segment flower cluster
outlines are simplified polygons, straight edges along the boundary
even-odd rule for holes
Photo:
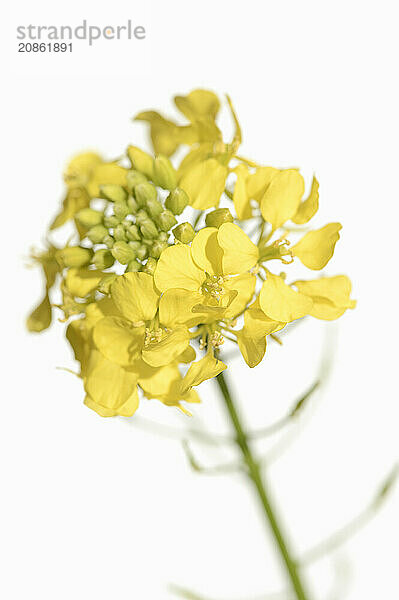
[[[136,118],[149,123],[155,156],[131,145],[124,159],[108,163],[95,153],[83,153],[72,160],[65,173],[66,194],[62,208],[49,229],[55,230],[69,221],[74,225],[74,236],[64,248],[49,242],[48,249],[32,257],[41,264],[45,278],[45,297],[27,320],[30,331],[41,331],[50,326],[53,306],[61,310],[67,324],[66,335],[79,364],[86,394],[85,404],[103,416],[132,415],[138,407],[140,394],[173,407],[199,401],[195,387],[227,368],[218,355],[225,341],[236,344],[249,367],[258,366],[265,353],[267,339],[290,323],[307,315],[330,321],[356,305],[350,298],[351,282],[345,275],[290,281],[286,272],[272,273],[269,265],[285,266],[296,260],[315,272],[324,268],[332,256],[342,225],[333,222],[313,231],[302,228],[318,212],[319,184],[314,177],[308,197],[304,199],[305,181],[296,168],[282,169],[257,164],[237,154],[241,141],[241,129],[231,101],[227,98],[235,130],[231,143],[224,142],[216,120],[221,106],[216,95],[204,89],[173,99],[186,120],[183,126],[152,111],[140,113]],[[58,281],[62,292],[59,304],[51,304],[49,293]],[[287,238],[288,232],[298,239],[292,246]]]

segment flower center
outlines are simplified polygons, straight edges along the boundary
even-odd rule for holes
[[[146,328],[145,333],[144,346],[147,347],[152,343],[156,343],[160,341],[161,341],[163,333],[161,328],[155,329]]]
[[[201,288],[203,293],[208,294],[213,298],[219,301],[221,297],[226,293],[226,289],[223,286],[227,278],[227,277],[216,275],[207,275],[207,277]]]

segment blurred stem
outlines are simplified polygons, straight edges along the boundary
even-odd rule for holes
[[[289,549],[280,525],[278,517],[270,499],[266,483],[262,475],[260,467],[252,452],[248,438],[244,430],[239,416],[226,382],[225,376],[221,373],[215,378],[218,384],[221,392],[232,424],[235,430],[236,436],[236,442],[239,447],[248,468],[248,475],[252,481],[257,492],[265,517],[271,528],[294,592],[297,600],[309,600],[309,597],[305,591],[295,562]]]

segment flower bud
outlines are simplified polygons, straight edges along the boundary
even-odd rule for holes
[[[143,209],[140,209],[137,214],[136,217],[136,223],[139,225],[149,218],[149,216],[147,212]]]
[[[146,209],[149,214],[152,218],[156,218],[163,210],[163,206],[161,202],[159,200],[155,199],[149,199],[146,204]]]
[[[102,243],[103,239],[108,235],[108,230],[102,225],[100,224],[93,227],[87,232],[87,236],[93,244],[97,244]]]
[[[187,222],[182,223],[173,229],[173,233],[175,238],[183,244],[187,244],[191,242],[195,236],[195,232],[191,224]]]
[[[89,264],[91,260],[93,253],[91,249],[75,246],[77,247],[67,247],[63,249],[56,252],[56,258],[59,263],[62,267],[82,267]]]
[[[173,190],[177,185],[177,179],[176,172],[170,160],[166,156],[162,155],[158,155],[154,160],[154,179],[157,184],[161,187],[165,189]]]
[[[139,248],[136,250],[137,258],[141,260],[144,260],[148,255],[148,248],[145,244],[141,244]]]
[[[140,230],[142,234],[143,238],[150,239],[156,239],[158,236],[159,232],[155,224],[151,219],[147,218],[147,219],[143,220],[141,224],[140,225]]]
[[[138,184],[135,188],[134,192],[135,194],[135,198],[139,207],[142,208],[146,206],[148,200],[157,200],[157,191],[154,185],[148,182],[144,183]]]
[[[118,276],[117,274],[111,273],[102,278],[98,286],[98,291],[99,291],[104,294],[109,294],[111,285]]]
[[[137,225],[134,224],[130,224],[126,229],[126,236],[128,240],[133,241],[140,241],[141,237]]]
[[[89,229],[93,227],[102,223],[103,219],[103,213],[99,211],[94,210],[90,208],[84,208],[75,213],[75,218],[78,222],[82,226]]]
[[[119,218],[118,220],[114,215],[110,215],[112,216],[108,216],[104,217],[104,225],[108,228],[112,228],[117,226],[119,222]]]
[[[134,190],[135,186],[141,183],[147,182],[147,179],[144,174],[140,173],[140,172],[133,169],[129,170],[126,177],[127,185],[128,190],[131,192]]]
[[[233,222],[233,217],[228,209],[224,208],[218,208],[211,212],[206,215],[205,222],[208,227],[214,227],[218,228],[225,223],[229,222]]]
[[[124,219],[129,213],[129,209],[127,203],[124,201],[119,200],[115,202],[114,207],[114,213],[116,218],[120,220]]]
[[[136,253],[126,242],[122,241],[117,241],[113,246],[111,252],[113,256],[119,263],[123,264],[127,264],[136,257]]]
[[[142,270],[143,270],[143,272],[153,275],[155,271],[156,265],[157,267],[157,262],[154,258],[150,257],[147,261]]]
[[[177,221],[171,211],[167,210],[163,210],[161,214],[157,217],[156,221],[161,230],[165,232],[169,231],[170,229],[176,225]]]
[[[122,224],[119,224],[114,230],[113,235],[116,241],[127,241],[127,238],[125,228]]]
[[[130,195],[127,201],[127,205],[131,214],[137,214],[135,213],[139,210],[139,206],[135,198],[131,196]]]
[[[109,249],[100,249],[95,252],[92,261],[97,270],[102,270],[106,269],[110,267],[114,264],[114,257]]]
[[[165,232],[160,232],[158,238],[159,241],[168,241],[169,237],[169,234]]]
[[[142,245],[140,241],[129,241],[128,244],[128,245],[135,251],[136,255],[138,250]]]
[[[126,272],[136,272],[140,270],[142,265],[141,264],[137,259],[134,259],[129,262],[125,271]]]
[[[156,240],[151,247],[150,252],[150,257],[155,258],[155,259],[159,258],[163,250],[169,246],[168,242],[163,242],[159,240]]]
[[[126,202],[128,196],[126,190],[122,186],[114,184],[108,184],[100,186],[100,193],[101,197],[113,202]]]
[[[183,189],[179,188],[175,188],[168,196],[165,202],[165,207],[171,211],[175,215],[180,215],[189,203],[189,197]]]
[[[107,247],[107,248],[111,249],[113,246],[115,242],[114,238],[110,235],[106,235],[108,236],[104,237],[102,243],[104,243]]]

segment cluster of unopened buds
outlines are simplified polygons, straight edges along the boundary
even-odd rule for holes
[[[95,153],[84,153],[72,159],[65,173],[66,193],[62,209],[50,227],[51,232],[69,222],[75,228],[65,248],[49,241],[47,250],[33,255],[43,268],[46,295],[27,320],[30,331],[42,331],[50,325],[54,306],[62,312],[62,321],[67,321],[66,336],[78,361],[86,395],[85,404],[103,416],[132,415],[136,410],[141,396],[185,409],[184,404],[200,401],[195,389],[202,381],[215,377],[227,367],[219,354],[224,343],[236,344],[249,367],[256,367],[265,355],[267,339],[291,322],[309,315],[324,320],[336,319],[356,304],[350,299],[351,283],[345,275],[292,280],[279,268],[297,260],[312,271],[321,271],[331,259],[342,225],[333,222],[311,231],[304,227],[317,212],[319,200],[318,183],[314,177],[309,194],[304,199],[305,183],[297,168],[281,169],[257,164],[237,154],[241,141],[241,130],[230,99],[226,98],[235,128],[233,141],[225,143],[216,121],[221,105],[215,93],[197,89],[186,96],[175,97],[175,104],[186,120],[181,125],[149,110],[136,117],[149,123],[154,156],[132,145],[122,160],[107,162]],[[62,293],[58,303],[51,296],[57,283]],[[286,237],[292,234],[293,244]]]

